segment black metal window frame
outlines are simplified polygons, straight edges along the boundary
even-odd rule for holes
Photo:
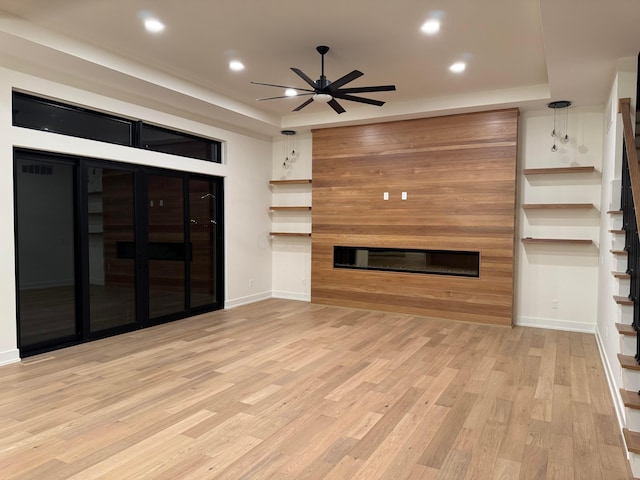
[[[12,91],[12,100],[18,98],[42,106],[57,110],[61,113],[65,111],[90,115],[100,118],[129,125],[128,141],[119,142],[106,140],[97,134],[93,136],[80,133],[58,132],[50,130],[44,122],[39,126],[34,126],[30,124],[22,124],[17,118],[15,106],[12,118],[12,125],[19,127],[99,141],[170,154],[216,163],[222,163],[222,153],[221,142],[193,134],[183,132],[160,126],[140,120],[132,119],[54,100],[18,91]],[[143,145],[141,139],[141,134],[143,127],[160,132],[165,132],[171,135],[183,138],[188,141],[201,142],[204,148],[204,156],[190,156],[173,152],[168,152],[149,144]]]

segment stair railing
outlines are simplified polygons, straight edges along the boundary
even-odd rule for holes
[[[640,222],[640,168],[631,117],[630,99],[626,98],[619,101],[619,109],[623,122],[623,154],[621,200],[621,208],[623,212],[623,227],[625,231],[625,249],[628,255],[627,266],[627,272],[630,276],[630,287],[629,298],[633,303],[633,317],[632,326],[637,333],[636,338],[636,348],[635,359],[640,365],[640,238],[638,232],[638,226]]]

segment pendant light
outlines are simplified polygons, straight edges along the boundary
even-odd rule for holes
[[[285,170],[290,168],[297,158],[297,153],[295,150],[295,140],[294,140],[296,132],[292,130],[282,130],[281,134],[285,136],[284,141],[284,155],[285,157],[282,166]]]
[[[553,138],[553,144],[551,148],[551,152],[557,152],[558,148],[556,144],[556,139],[559,138],[561,143],[566,144],[569,142],[568,129],[568,108],[571,104],[571,102],[566,100],[561,100],[559,101],[555,101],[548,104],[548,108],[552,108],[554,112],[553,129],[551,135]],[[557,127],[557,117],[556,113],[558,109],[564,109],[565,113],[564,130],[564,135],[558,132]]]

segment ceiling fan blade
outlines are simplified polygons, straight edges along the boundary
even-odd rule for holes
[[[333,92],[342,86],[358,78],[364,74],[358,70],[354,70],[333,82],[327,88],[332,92]]]
[[[314,93],[314,91],[312,90],[295,87],[279,85],[271,84],[256,82],[251,82],[249,83],[253,84],[280,88],[297,90]]]
[[[395,91],[396,89],[395,85],[383,85],[379,86],[359,87],[339,89],[336,93],[343,93],[347,94],[356,93],[360,93],[390,91]]]
[[[307,100],[299,106],[292,111],[296,112],[294,111],[299,111],[309,104],[313,102],[313,98],[311,98]]]
[[[334,97],[345,100],[369,104],[373,105],[380,106],[384,105],[384,101],[375,100],[357,96],[343,94],[339,91],[334,93]]]
[[[291,70],[295,73],[314,89],[316,89],[316,83],[309,77],[303,72],[301,70],[291,66]]]
[[[328,105],[330,105],[336,113],[340,114],[345,112],[345,109],[334,99],[333,99],[328,102]]]
[[[293,96],[287,96],[289,95],[282,96],[278,96],[263,98],[259,98],[255,100],[259,101],[270,100],[276,99],[289,98],[293,98],[301,96],[313,95],[315,93],[312,92],[308,93],[304,93]]]

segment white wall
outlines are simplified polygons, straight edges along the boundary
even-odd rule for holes
[[[273,297],[310,301],[311,255],[311,239],[307,237],[271,237],[273,268]],[[272,180],[292,179],[310,179],[312,175],[312,136],[310,132],[303,133],[299,132],[294,136],[280,136],[273,139]],[[287,206],[297,206],[312,205],[311,185],[287,185],[285,186],[272,186],[272,205]],[[272,212],[273,231],[294,232],[311,232],[311,212]],[[284,159],[294,148],[297,155],[295,162],[288,162],[290,168],[283,168]]]
[[[231,307],[271,296],[272,285],[271,254],[268,236],[270,225],[268,210],[271,194],[268,184],[271,173],[272,146],[270,139],[233,132],[94,93],[0,67],[0,186],[0,217],[8,228],[0,228],[0,248],[4,253],[0,259],[0,364],[16,360],[18,356],[16,338],[16,306],[14,242],[13,179],[13,146],[20,147],[194,172],[224,177],[225,199],[225,281],[226,285],[225,306]],[[20,128],[11,126],[11,88],[28,91],[104,111],[139,119],[223,141],[225,164],[217,164],[165,154]]]
[[[570,140],[568,144],[557,142],[558,152],[551,152],[554,114],[552,110],[525,112],[521,115],[518,171],[519,175],[517,215],[515,293],[515,324],[580,331],[595,331],[597,304],[599,231],[601,205],[600,195],[603,116],[601,107],[586,108],[568,107],[568,133]],[[594,165],[599,172],[573,175],[521,175],[524,168],[581,166]],[[525,203],[592,203],[597,207],[590,210],[524,210],[520,207]],[[592,239],[595,246],[524,244],[519,240],[524,237]],[[564,133],[567,111],[561,110],[556,113],[557,129]]]

